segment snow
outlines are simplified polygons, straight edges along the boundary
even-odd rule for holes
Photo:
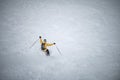
[[[120,30],[120,16],[119,12],[120,12],[119,0],[1,0],[0,3],[0,80],[120,80],[120,36],[119,38]],[[41,34],[43,39],[47,39],[48,42],[53,43],[55,42],[58,47],[61,51],[62,55],[59,54],[55,46],[48,47],[52,55],[48,57],[43,54],[45,53],[41,51],[39,41],[31,48],[29,48],[34,42],[34,41],[38,39]]]

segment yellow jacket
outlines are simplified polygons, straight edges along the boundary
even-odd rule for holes
[[[45,51],[49,45],[50,46],[54,45],[55,44],[45,43]],[[41,39],[43,38],[40,38],[40,44],[44,43],[45,42]]]

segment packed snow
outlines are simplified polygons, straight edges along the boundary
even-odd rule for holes
[[[120,80],[120,9],[119,0],[0,0],[0,80]],[[34,46],[30,48],[30,46],[40,37],[38,36],[42,36],[42,39],[47,39],[47,42],[52,43],[56,42],[56,45],[47,48],[50,50],[51,56],[46,56],[44,52],[41,51],[40,46],[39,39]],[[55,47],[57,46],[61,51],[62,55],[61,56]]]

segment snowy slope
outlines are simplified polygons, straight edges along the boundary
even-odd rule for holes
[[[120,80],[120,50],[120,36],[119,38],[120,30],[120,16],[119,12],[120,12],[119,0],[1,0],[0,3],[0,80]],[[51,57],[46,57],[42,51],[40,50],[40,46],[39,41],[31,48],[29,48],[33,43],[38,38],[40,34],[44,40],[45,37],[49,43],[56,42],[62,53],[62,57],[58,52],[55,46],[49,47],[51,53]]]

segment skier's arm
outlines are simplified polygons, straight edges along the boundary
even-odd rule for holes
[[[39,36],[40,40],[41,45],[43,42],[41,36],[40,37]]]
[[[54,43],[50,44],[52,43],[46,43],[46,46],[51,46],[56,45]]]

